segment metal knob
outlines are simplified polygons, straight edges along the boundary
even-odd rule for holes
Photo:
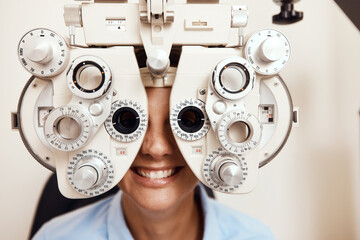
[[[220,161],[222,162],[218,168],[217,172],[220,180],[229,185],[235,185],[239,184],[242,180],[243,176],[242,175],[242,171],[241,166],[240,166],[235,162],[232,160],[223,160],[225,161]]]
[[[170,65],[170,61],[168,57],[168,54],[162,49],[153,49],[149,54],[147,60],[147,66],[149,70],[153,75],[158,76],[164,76],[166,73]]]
[[[79,167],[77,167],[74,173],[74,185],[79,189],[83,190],[87,190],[102,184],[105,180],[106,179],[106,175],[104,170],[106,169],[105,164],[100,160],[96,158],[92,158],[90,159],[78,164]]]

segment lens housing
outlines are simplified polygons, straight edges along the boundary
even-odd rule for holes
[[[218,63],[214,70],[212,75],[212,79],[211,83],[213,88],[218,95],[224,99],[229,100],[238,100],[246,96],[254,87],[255,75],[254,71],[246,59],[239,57],[230,57],[232,58],[225,59]]]
[[[170,115],[170,121],[171,127],[175,135],[185,140],[194,141],[200,139],[206,135],[210,128],[210,124],[205,109],[205,105],[202,101],[195,99],[185,99],[177,104],[173,109]]]
[[[105,128],[109,135],[116,140],[120,142],[130,142],[134,141],[144,134],[146,130],[147,126],[147,112],[143,109],[141,105],[131,100],[119,100],[112,103],[110,115],[105,122]]]
[[[99,98],[106,94],[110,88],[112,80],[111,72],[109,67],[105,61],[98,57],[92,56],[82,56],[77,58],[73,61],[67,74],[67,80],[68,86],[71,92],[75,95],[81,98],[86,99],[94,99]]]
[[[178,116],[178,123],[180,128],[184,131],[189,133],[193,133],[199,131],[203,126],[205,122],[205,117],[203,113],[199,108],[192,106],[187,106],[181,110]]]
[[[249,85],[250,81],[250,74],[248,70],[244,65],[237,63],[232,63],[225,65],[220,71],[219,77],[219,81],[220,85],[224,91],[229,92],[227,93],[235,94],[243,92]],[[236,74],[239,78],[235,79],[234,80]],[[228,72],[231,71],[231,73]]]
[[[120,108],[113,114],[112,121],[114,128],[119,132],[125,134],[130,134],[136,131],[138,127],[140,124],[140,119],[139,115],[133,108],[127,107],[122,107],[124,108]]]
[[[97,91],[104,85],[105,81],[105,74],[103,69],[96,63],[92,61],[84,61],[80,63],[74,68],[73,73],[72,80],[75,86],[81,91],[87,93],[92,93]],[[89,88],[85,86],[87,84],[84,84],[81,75],[84,75],[84,71],[85,71],[91,68],[95,68],[99,71],[101,79],[100,83],[95,84],[97,85],[97,86]]]

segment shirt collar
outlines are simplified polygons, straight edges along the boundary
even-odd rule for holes
[[[108,239],[111,240],[132,240],[133,238],[126,224],[121,205],[122,191],[120,190],[113,198],[109,207],[108,218],[107,217]]]

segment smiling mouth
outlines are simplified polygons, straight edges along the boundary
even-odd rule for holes
[[[131,169],[138,175],[144,178],[155,179],[159,179],[168,178],[173,176],[177,173],[178,173],[181,168],[182,167],[177,167],[168,169],[160,170],[158,170],[148,169],[135,167]]]

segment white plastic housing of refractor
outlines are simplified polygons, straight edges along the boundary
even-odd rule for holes
[[[210,48],[185,46],[184,45],[170,99],[170,110],[174,109],[181,102],[185,99],[195,99],[203,101],[206,105],[206,113],[212,127],[204,137],[195,139],[190,141],[177,136],[174,130],[175,139],[186,161],[197,177],[206,185],[215,190],[227,193],[246,193],[252,190],[256,186],[259,166],[264,165],[276,156],[285,143],[290,132],[292,124],[292,102],[284,81],[277,75],[269,77],[257,76],[255,80],[253,89],[240,99],[232,100],[221,97],[209,83],[213,77],[213,70],[225,59],[236,59],[243,56],[242,49],[228,48]],[[220,125],[223,118],[229,123],[229,127],[234,119],[238,112],[243,112],[252,117],[243,117],[243,121],[238,121],[243,125],[247,125],[248,135],[240,141],[232,138],[231,133],[225,133],[223,144],[218,132],[219,127],[227,127]],[[230,159],[228,166],[236,164],[243,173],[241,180],[238,184],[229,184],[223,181],[219,180],[222,168],[216,170],[218,166],[217,162],[227,162],[223,159]],[[272,111],[264,112],[263,106],[272,106]],[[224,144],[230,146],[230,151],[224,151]],[[258,134],[257,141],[252,141]],[[264,118],[268,121],[259,121]],[[232,143],[236,148],[231,147]]]
[[[82,1],[78,4],[65,6],[65,23],[69,28],[69,38],[65,39],[49,29],[35,29],[24,35],[19,44],[18,56],[22,65],[33,75],[26,85],[20,97],[18,110],[20,134],[25,145],[33,157],[46,167],[57,172],[59,188],[62,194],[69,198],[86,198],[99,195],[109,190],[119,182],[132,164],[142,143],[147,127],[147,99],[145,87],[172,87],[170,99],[170,123],[178,146],[186,161],[198,179],[213,190],[228,193],[247,193],[254,189],[258,180],[259,167],[265,165],[277,155],[284,145],[291,131],[293,111],[292,100],[284,82],[278,74],[285,67],[290,55],[290,45],[283,34],[274,29],[263,29],[253,35],[245,36],[248,17],[246,6],[237,5],[237,0],[215,3],[211,0],[198,4],[184,4],[184,1],[140,0],[138,4],[124,1]],[[133,117],[133,126],[123,126],[121,120],[129,115]],[[173,49],[181,49],[179,62],[174,61]],[[143,49],[148,59],[137,59]],[[83,37],[75,38],[75,33],[84,33]],[[145,67],[139,70],[139,64]]]
[[[62,194],[69,198],[84,198],[98,195],[105,192],[113,187],[121,180],[133,161],[141,145],[147,125],[140,133],[137,139],[130,143],[118,141],[109,135],[104,127],[104,123],[110,113],[112,102],[131,99],[141,105],[147,120],[147,99],[145,91],[137,64],[133,47],[112,47],[114,48],[102,49],[80,48],[71,50],[71,56],[70,63],[79,56],[83,58],[94,55],[101,58],[105,62],[111,70],[113,77],[110,89],[102,97],[95,99],[80,98],[73,94],[66,83],[66,72],[59,74],[50,81],[44,81],[36,77],[25,90],[19,104],[21,110],[19,113],[21,124],[21,131],[25,145],[35,158],[46,167],[57,172],[59,188]],[[91,118],[93,127],[92,134],[87,142],[77,150],[71,151],[66,151],[58,150],[48,143],[44,131],[44,126],[47,119],[46,112],[41,115],[43,109],[51,110],[61,107],[65,107],[73,105],[81,106]],[[79,153],[83,157],[88,157],[81,152],[90,150],[100,152],[111,161],[112,171],[111,184],[105,184],[109,181],[107,181],[95,191],[91,189],[87,191],[80,191],[71,186],[69,178],[67,173],[70,162],[74,157],[79,157]],[[92,112],[91,107],[95,104],[101,104],[103,111],[98,115],[98,111]],[[71,141],[63,143],[70,147],[72,143]],[[45,115],[42,119],[38,117]]]
[[[230,24],[232,21],[232,5],[228,4],[190,4],[176,3],[176,1],[169,1],[166,5],[166,11],[174,11],[174,21],[165,23],[162,29],[157,28],[153,30],[163,35],[162,38],[170,37],[172,45],[211,45],[215,46],[222,45],[236,45],[238,42],[238,28],[231,28]],[[86,43],[88,45],[109,45],[144,45],[144,33],[139,34],[139,29],[144,26],[150,30],[151,25],[140,21],[139,10],[146,9],[145,1],[140,1],[140,4],[129,3],[121,4],[99,3],[90,4],[84,3],[81,8],[82,20]],[[125,21],[125,29],[121,28],[117,30],[116,29],[107,27],[106,22],[108,20]],[[149,31],[145,34],[153,34],[154,32]],[[236,17],[235,22],[238,21]]]

